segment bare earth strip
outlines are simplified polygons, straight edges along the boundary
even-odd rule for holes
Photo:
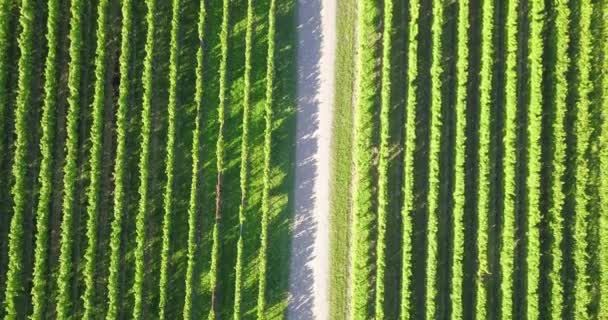
[[[329,241],[329,204],[330,150],[333,106],[335,46],[335,29],[336,5],[335,0],[298,0],[297,37],[298,41],[297,58],[298,73],[297,90],[297,111],[295,197],[295,213],[290,265],[289,286],[288,319],[328,319]]]

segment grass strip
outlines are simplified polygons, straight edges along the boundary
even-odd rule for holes
[[[355,79],[356,44],[355,29],[356,9],[355,0],[337,1],[336,18],[336,40],[335,85],[333,127],[331,168],[330,191],[330,214],[329,221],[330,225],[329,314],[330,319],[346,319],[348,312],[349,270],[350,230],[352,175],[353,119]]]

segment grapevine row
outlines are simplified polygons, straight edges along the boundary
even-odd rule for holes
[[[532,0],[530,4],[530,32],[528,41],[529,51],[528,60],[530,71],[530,100],[528,108],[527,145],[528,155],[527,198],[527,219],[528,223],[527,232],[527,255],[526,259],[527,267],[527,318],[532,319],[539,318],[539,287],[541,250],[540,235],[541,211],[540,205],[541,189],[541,139],[543,104],[543,40],[545,0]]]
[[[48,51],[45,63],[45,79],[43,109],[41,122],[42,134],[40,142],[40,149],[42,158],[38,180],[40,184],[39,198],[36,211],[36,241],[33,275],[32,296],[33,312],[31,316],[33,320],[43,319],[46,305],[45,292],[47,285],[46,277],[48,265],[47,261],[49,234],[49,213],[51,201],[52,188],[53,154],[55,126],[55,114],[57,91],[57,64],[59,4],[59,0],[50,0],[48,4],[47,33]]]
[[[106,48],[106,29],[108,0],[101,0],[98,5],[97,30],[97,41],[95,65],[95,83],[93,103],[92,108],[93,120],[91,128],[91,139],[92,143],[90,151],[89,163],[90,167],[90,183],[87,195],[88,201],[87,212],[88,216],[86,233],[88,241],[85,253],[85,264],[84,268],[85,286],[85,290],[83,294],[84,306],[84,312],[83,319],[89,319],[94,317],[95,308],[94,301],[97,237],[98,213],[98,207],[100,188],[102,140],[104,99],[106,59],[105,46]]]
[[[257,318],[261,320],[266,319],[265,313],[266,309],[266,288],[267,266],[268,223],[270,212],[270,185],[271,155],[273,119],[275,60],[275,36],[276,32],[275,28],[276,18],[276,0],[270,0],[270,5],[268,15],[268,33],[267,37],[268,43],[267,53],[266,76],[265,109],[264,115],[265,119],[264,140],[263,152],[264,156],[263,173],[262,208],[260,243],[260,248],[258,260],[258,289],[257,312]]]
[[[438,230],[439,226],[440,202],[439,196],[440,192],[440,180],[439,176],[440,172],[440,158],[442,123],[442,87],[443,65],[442,47],[443,48],[442,33],[444,21],[444,3],[440,0],[433,0],[433,20],[431,28],[432,38],[432,64],[430,69],[431,77],[430,135],[428,185],[428,218],[427,235],[428,239],[426,267],[426,318],[431,319],[436,318],[437,278],[437,271],[439,260]]]
[[[602,126],[600,148],[601,164],[600,175],[604,177],[608,177],[608,74],[604,72],[602,80],[602,87],[601,92],[602,102],[601,106],[603,111],[601,115],[603,119]],[[600,245],[600,291],[599,314],[608,314],[608,251],[605,245]],[[600,243],[606,244],[608,240],[608,179],[604,178],[601,183],[600,190],[601,203],[600,224]],[[608,70],[608,6],[605,1],[603,4],[603,52],[603,71]]]
[[[141,144],[141,150],[139,162],[139,185],[138,192],[140,197],[138,205],[138,210],[136,218],[136,246],[134,254],[135,266],[135,270],[134,281],[132,290],[134,295],[133,314],[133,318],[136,320],[140,319],[142,315],[142,308],[144,272],[144,255],[145,239],[146,213],[148,209],[148,181],[149,173],[148,169],[150,149],[151,115],[152,81],[152,73],[154,50],[154,35],[155,31],[154,20],[156,0],[146,0],[147,13],[146,14],[146,22],[147,28],[145,50],[144,67],[142,78],[143,89],[142,108]]]
[[[469,41],[468,37],[469,31],[469,0],[462,0],[459,2],[458,15],[458,24],[457,28],[458,40],[457,62],[456,69],[457,75],[456,104],[455,108],[456,116],[455,143],[454,149],[455,155],[453,206],[454,227],[453,234],[452,281],[451,289],[452,319],[463,319],[463,278],[465,270],[464,266],[465,228],[464,213],[465,215],[465,179],[466,175],[465,171],[466,151],[467,146],[466,139],[467,117],[467,99],[469,59]]]
[[[196,71],[195,98],[194,100],[196,113],[195,124],[195,129],[193,134],[192,153],[192,178],[188,212],[188,231],[187,264],[185,290],[185,297],[183,313],[183,318],[187,320],[191,319],[192,313],[192,304],[194,268],[196,251],[197,205],[199,189],[199,174],[200,170],[199,149],[201,130],[201,113],[203,89],[203,57],[204,53],[202,44],[205,38],[204,30],[206,13],[205,8],[205,2],[201,0],[200,4],[198,26],[198,36],[201,43],[197,51],[196,59],[197,59]]]
[[[70,62],[68,74],[68,101],[66,155],[64,169],[63,184],[64,188],[61,229],[59,271],[57,282],[58,292],[56,300],[56,309],[57,319],[67,319],[71,313],[70,306],[70,282],[73,271],[72,262],[72,243],[73,239],[72,220],[73,220],[75,184],[77,176],[78,138],[78,124],[80,105],[81,54],[82,42],[81,18],[83,2],[79,0],[73,0],[70,5],[70,28],[69,37],[70,41],[69,50]]]
[[[518,30],[518,18],[519,0],[508,0],[507,5],[507,13],[505,31],[506,36],[505,79],[505,116],[503,141],[504,145],[503,170],[503,205],[502,232],[500,248],[500,259],[501,282],[500,286],[501,296],[501,315],[503,320],[513,319],[513,295],[516,240],[515,235],[515,217],[517,209],[517,188],[516,184],[517,162],[517,134],[518,120],[517,105],[518,99],[517,90],[518,76],[517,72]]]
[[[492,114],[491,110],[493,106],[493,83],[494,77],[493,73],[494,63],[494,1],[486,0],[482,3],[481,34],[481,48],[479,100],[479,126],[478,133],[479,137],[478,166],[477,205],[477,212],[478,228],[476,246],[477,244],[477,270],[475,299],[475,307],[477,319],[486,319],[488,310],[488,289],[487,280],[490,275],[488,244],[489,240],[490,226],[489,218],[492,199],[490,192],[492,184],[492,166],[493,158],[491,154]]]
[[[180,0],[173,0],[172,5],[171,37],[170,42],[169,81],[168,126],[165,169],[167,179],[164,192],[164,206],[163,227],[160,270],[159,297],[159,320],[165,320],[165,309],[167,301],[167,288],[170,247],[170,243],[173,208],[173,203],[172,199],[173,195],[175,150],[175,123],[177,99],[177,81],[178,63],[179,47],[178,40],[180,29]]]
[[[380,14],[377,1],[373,0],[358,1],[358,42],[359,46],[358,55],[358,79],[357,100],[355,108],[355,114],[354,137],[355,141],[354,152],[354,164],[355,174],[353,184],[353,206],[352,257],[351,286],[353,294],[351,308],[351,318],[356,319],[366,319],[373,310],[373,280],[373,269],[371,257],[373,251],[372,242],[372,228],[375,217],[373,205],[373,187],[371,179],[374,174],[372,143],[374,131],[373,121],[375,112],[377,95],[376,91],[377,73],[375,62],[376,54],[375,40],[377,36],[377,27]]]
[[[241,305],[242,297],[243,275],[243,254],[244,249],[243,226],[246,219],[245,212],[247,204],[247,186],[249,179],[249,150],[248,146],[249,138],[249,128],[251,89],[251,57],[253,29],[253,0],[247,0],[247,22],[245,40],[245,57],[243,111],[241,146],[240,183],[241,199],[239,209],[239,226],[240,224],[239,238],[237,244],[237,249],[235,278],[234,317],[235,320],[241,319],[242,306]]]
[[[211,268],[210,272],[211,276],[212,300],[209,318],[214,319],[217,317],[218,273],[220,242],[220,225],[222,217],[222,199],[223,175],[225,168],[224,162],[225,150],[224,131],[226,107],[227,75],[228,43],[230,8],[230,0],[223,0],[222,21],[220,35],[220,48],[221,54],[219,72],[219,92],[218,115],[218,135],[216,143],[216,157],[217,177],[216,186],[215,219],[213,230],[213,238],[211,258]]]
[[[590,96],[593,85],[591,81],[591,66],[592,44],[591,37],[592,2],[588,0],[580,0],[579,41],[579,50],[577,62],[578,80],[577,85],[578,99],[576,105],[576,121],[575,128],[576,138],[575,201],[574,244],[574,265],[576,273],[574,287],[574,314],[577,319],[589,319],[588,307],[591,302],[590,283],[590,277],[587,269],[589,244],[587,239],[589,227],[588,219],[589,215],[589,197],[587,186],[590,175],[588,156],[591,133],[590,122]]]
[[[384,28],[382,38],[382,65],[381,88],[380,132],[380,139],[378,173],[378,210],[377,225],[378,231],[376,246],[376,270],[375,319],[384,319],[385,272],[386,266],[386,229],[389,201],[388,184],[390,148],[390,130],[389,126],[390,122],[391,92],[391,62],[392,40],[393,10],[393,0],[384,0]]]
[[[26,197],[25,181],[26,177],[26,159],[28,143],[28,132],[27,117],[30,103],[32,99],[30,84],[32,77],[32,63],[35,10],[31,1],[25,0],[21,4],[21,14],[19,21],[22,29],[19,40],[20,57],[18,63],[18,73],[17,96],[15,112],[15,131],[16,137],[12,173],[14,181],[11,191],[13,198],[13,216],[10,224],[8,250],[9,259],[7,272],[5,297],[6,313],[5,319],[10,320],[19,318],[17,300],[23,293],[23,241],[24,232],[23,228]]]
[[[558,319],[563,317],[563,295],[564,291],[561,277],[562,271],[563,255],[562,251],[563,233],[564,228],[562,215],[565,201],[564,182],[566,154],[566,145],[565,124],[567,109],[568,85],[567,76],[569,65],[568,51],[570,40],[568,28],[570,17],[570,9],[567,1],[557,1],[555,27],[555,36],[556,60],[553,72],[554,84],[554,105],[555,113],[553,124],[553,150],[552,169],[553,173],[551,193],[550,221],[549,225],[553,238],[551,246],[552,263],[549,277],[551,285],[551,300],[550,304],[552,317]]]
[[[401,319],[406,320],[411,318],[411,285],[413,281],[412,276],[413,271],[412,260],[413,213],[415,206],[414,176],[415,172],[414,168],[416,152],[416,126],[417,118],[416,113],[418,93],[418,47],[420,4],[418,0],[412,0],[409,5],[410,19],[408,28],[409,32],[408,53],[407,64],[408,68],[407,97],[407,105],[405,125],[404,162],[404,177],[403,190],[404,196],[402,212],[403,230],[403,243],[401,297]]]
[[[129,107],[129,97],[131,90],[130,82],[129,63],[132,50],[131,46],[130,37],[132,30],[132,5],[131,0],[125,0],[121,2],[122,23],[121,36],[121,45],[119,61],[119,66],[120,80],[118,98],[118,108],[116,114],[116,128],[117,142],[114,172],[113,219],[111,223],[110,248],[110,257],[107,289],[108,287],[108,304],[106,316],[106,320],[116,319],[118,317],[120,301],[120,294],[119,275],[121,267],[120,263],[121,259],[121,247],[126,244],[121,244],[122,224],[125,205],[125,186],[126,174],[125,170],[126,160],[127,114]]]

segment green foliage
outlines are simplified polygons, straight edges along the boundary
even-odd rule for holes
[[[70,281],[73,273],[72,260],[73,230],[72,226],[75,197],[74,197],[77,174],[78,142],[78,127],[80,104],[80,85],[82,62],[81,54],[82,44],[81,16],[83,3],[79,0],[75,0],[70,2],[70,14],[69,51],[70,61],[68,79],[68,104],[66,154],[63,181],[64,186],[63,205],[63,217],[61,225],[61,232],[59,266],[59,274],[57,280],[58,292],[56,300],[56,307],[57,319],[68,319],[71,313],[70,292]]]
[[[185,294],[185,299],[183,313],[183,319],[188,320],[192,318],[192,303],[195,257],[197,250],[196,234],[197,222],[197,210],[199,187],[200,161],[199,156],[199,149],[201,130],[201,111],[203,91],[203,69],[204,65],[203,61],[203,47],[199,46],[197,53],[195,100],[194,100],[196,111],[195,128],[193,136],[192,151],[192,178],[188,212],[188,247],[187,252],[188,258],[186,275]],[[198,24],[198,36],[202,44],[205,38],[205,19],[206,15],[205,2],[201,0],[200,5]]]
[[[1,318],[11,309],[10,318],[119,318],[175,317],[198,318],[209,313],[211,274],[215,274],[214,311],[218,317],[255,317],[258,292],[258,253],[263,179],[265,183],[266,235],[268,258],[265,271],[268,287],[263,290],[265,317],[274,319],[286,309],[288,239],[291,205],[290,201],[294,99],[294,1],[276,3],[271,11],[277,26],[289,26],[266,33],[269,1],[257,5],[251,0],[246,14],[245,2],[224,1],[229,7],[221,34],[222,6],[204,12],[207,2],[173,2],[173,16],[180,15],[179,21],[171,21],[171,2],[141,1],[61,1],[0,0],[0,58],[8,60],[0,68],[6,80],[0,91],[6,94],[1,123],[6,131],[0,132],[3,158],[0,167],[0,188],[5,192],[0,224],[0,288],[12,301],[2,305]],[[8,272],[8,237],[13,201],[21,202],[21,214],[15,215],[11,232],[16,236],[12,271]],[[220,167],[217,209],[223,213],[214,228],[212,217],[216,164]],[[223,87],[222,138],[217,142],[219,73]],[[30,51],[22,49],[22,29],[17,22],[18,16],[29,25]],[[9,196],[8,188],[16,181],[22,185],[18,197]],[[233,287],[237,260],[241,293]],[[20,179],[9,174],[11,163],[20,168]],[[239,199],[238,183],[243,191],[239,218],[236,211]],[[268,39],[277,39],[270,46],[271,62],[266,62]],[[247,225],[247,232],[237,235],[239,224]],[[19,66],[29,59],[26,73]],[[213,269],[211,273],[211,251],[215,251]],[[239,178],[239,162],[245,164]],[[5,275],[12,279],[5,288]]]
[[[180,0],[173,0],[172,5],[172,12],[169,69],[169,94],[168,117],[167,151],[165,167],[167,178],[164,193],[164,205],[163,228],[161,256],[159,292],[160,293],[159,306],[159,319],[165,320],[165,309],[167,302],[167,288],[170,248],[171,229],[173,210],[173,201],[175,149],[176,124],[175,123],[177,99],[177,81],[179,45],[180,4]]]
[[[276,0],[270,0],[270,5],[268,15],[268,33],[267,37],[268,45],[266,71],[266,84],[264,112],[265,123],[264,134],[264,145],[263,150],[264,154],[263,177],[262,204],[261,230],[260,239],[260,245],[258,261],[258,282],[257,318],[262,320],[266,318],[266,292],[267,270],[268,230],[268,223],[270,211],[270,197],[271,179],[270,174],[273,118],[275,62],[276,20]]]
[[[577,86],[578,94],[576,105],[576,119],[575,128],[576,138],[575,206],[574,239],[574,265],[576,273],[574,288],[574,314],[577,319],[586,319],[590,317],[588,308],[591,302],[592,296],[590,289],[590,276],[587,269],[589,244],[587,239],[589,228],[589,205],[588,182],[590,175],[588,156],[591,135],[590,120],[590,96],[593,86],[591,75],[591,58],[592,54],[591,29],[591,21],[593,5],[589,0],[580,0],[579,41],[579,49],[577,62],[578,80]]]
[[[380,130],[380,139],[378,173],[378,211],[377,224],[378,232],[376,246],[376,278],[375,301],[375,319],[384,319],[385,272],[386,266],[386,232],[387,214],[389,202],[388,186],[388,164],[390,155],[389,150],[390,134],[389,130],[391,101],[391,62],[393,15],[393,4],[392,0],[386,0],[384,3],[384,28],[382,38],[382,68],[381,91]]]
[[[8,74],[8,66],[10,62],[7,61],[10,43],[9,25],[10,19],[10,10],[11,0],[1,0],[0,3],[0,119],[6,119],[7,115],[8,93],[6,89]],[[5,137],[5,121],[0,121],[0,136]],[[0,154],[4,154],[6,151],[4,143],[4,139],[0,139]]]
[[[455,319],[469,318],[467,303],[474,303],[473,316],[477,319],[500,317],[507,320],[527,314],[530,319],[541,318],[544,311],[557,319],[565,317],[568,309],[579,305],[575,318],[602,316],[606,289],[595,290],[604,286],[605,250],[593,254],[598,229],[601,240],[608,237],[606,215],[600,215],[599,229],[592,225],[596,206],[592,199],[604,201],[603,192],[595,189],[596,170],[595,153],[599,150],[604,158],[604,145],[595,146],[597,92],[605,93],[591,85],[607,77],[597,77],[593,62],[606,54],[599,54],[598,41],[591,19],[603,22],[605,5],[583,1],[579,11],[566,1],[557,1],[547,5],[540,0],[523,3],[516,0],[502,4],[483,0],[479,9],[465,0],[458,2],[458,12],[453,3],[425,3],[420,10],[417,1],[408,2],[407,15],[408,31],[398,29],[399,35],[407,35],[407,91],[405,131],[402,224],[402,286],[400,295],[383,291],[383,212],[383,191],[397,186],[383,177],[383,130],[386,120],[383,108],[367,114],[360,100],[355,114],[357,123],[366,123],[363,129],[355,125],[353,161],[354,166],[353,215],[348,222],[352,228],[352,270],[350,274],[351,304],[339,302],[351,308],[351,318],[381,318],[390,308],[382,299],[401,298],[401,318],[408,319],[418,309],[431,319],[442,316],[437,311],[449,302],[448,316]],[[379,67],[380,58],[368,53],[374,49],[386,51],[392,46],[375,41],[379,30],[365,35],[356,53],[363,62]],[[416,217],[414,207],[429,209],[428,258],[425,265],[415,257],[412,247],[425,243],[424,236],[416,236],[414,229],[426,223],[425,219]],[[385,94],[385,79],[361,83],[380,73],[370,68],[358,70],[359,79],[353,83],[363,89],[356,98],[367,99],[366,91]],[[581,17],[577,47],[570,48],[571,9]],[[417,104],[425,102],[431,98],[429,135],[420,125],[416,111],[429,112]],[[358,205],[368,205],[363,212],[374,217],[374,190],[378,190],[378,220],[363,225]],[[429,177],[418,177],[415,164],[428,145],[430,152],[429,161],[420,165],[429,171]],[[373,153],[379,147],[378,182],[361,170],[361,162],[371,168],[375,165]],[[579,95],[574,132],[568,133],[570,123],[568,105]],[[569,277],[587,282],[578,291],[582,299],[574,297]],[[368,276],[360,276],[361,261],[377,260]],[[571,174],[576,176],[577,193],[568,193],[564,185]],[[425,28],[431,23],[431,30],[418,49],[418,27]],[[440,116],[443,110],[455,124],[454,128],[442,128]],[[438,252],[451,245],[452,262],[445,264]],[[372,16],[377,8],[366,7],[364,0],[358,10],[361,16]],[[570,258],[561,256],[570,249],[574,252],[574,274],[568,274]],[[447,178],[453,199],[443,199],[443,177]],[[426,267],[426,278],[412,279],[414,267]],[[576,222],[572,228],[564,226],[564,217],[571,210]],[[570,74],[569,59],[578,59],[578,75]],[[360,18],[355,30],[363,34],[370,25]],[[365,185],[370,187],[368,201],[357,202]],[[414,306],[420,294],[427,294],[425,306]],[[453,217],[438,216],[447,206],[452,206]],[[452,230],[436,225],[445,219],[454,224]],[[448,30],[452,25],[452,14],[457,14],[458,30]],[[453,90],[444,86],[441,81],[451,82],[454,74],[456,85]],[[454,241],[446,244],[436,242],[447,234]],[[455,99],[454,110],[442,100],[442,93],[447,100]],[[376,252],[361,250],[369,243],[376,246]],[[336,94],[350,96],[348,90],[338,87]],[[404,53],[395,40],[395,56]],[[390,11],[380,9],[382,18],[389,19]],[[363,138],[362,130],[370,130],[370,141]],[[570,209],[569,201],[587,204]],[[365,279],[367,287],[362,290],[357,279]],[[439,9],[443,5],[446,11],[446,24]],[[471,196],[467,193],[474,183],[477,190]],[[442,164],[444,157],[453,162],[449,167]],[[457,50],[456,58],[442,53]],[[578,152],[576,157],[566,157],[570,150]],[[444,140],[451,145],[449,150],[439,143]],[[379,140],[374,135],[375,125],[379,127]],[[427,53],[426,43],[432,43],[431,54]],[[342,155],[336,162],[352,160]],[[476,248],[469,248],[469,241],[476,242]],[[451,286],[449,300],[444,290]],[[375,316],[365,309],[375,307]],[[455,136],[440,137],[445,131]],[[468,213],[478,215],[468,221]],[[372,235],[361,241],[366,231]],[[427,200],[420,199],[428,189]],[[442,61],[447,73],[441,74]],[[398,70],[393,62],[391,73]],[[360,149],[361,140],[368,143]],[[442,281],[447,274],[450,282]],[[574,236],[571,248],[568,240]]]
[[[603,119],[602,126],[602,131],[600,148],[601,152],[601,167],[600,176],[604,177],[601,181],[600,197],[601,197],[600,234],[600,243],[604,244],[608,242],[608,178],[608,140],[608,42],[608,5],[604,0],[603,5],[603,68],[604,72],[602,80],[602,87],[601,92],[602,102],[602,115]],[[600,245],[600,292],[599,315],[608,314],[608,250],[605,245]]]
[[[465,269],[464,265],[465,227],[464,215],[465,211],[466,188],[465,183],[466,175],[465,168],[467,144],[466,132],[467,126],[467,101],[469,58],[469,34],[470,30],[469,13],[469,0],[460,0],[458,10],[458,45],[456,70],[457,74],[456,103],[455,109],[456,115],[455,144],[454,148],[455,158],[454,170],[453,213],[454,226],[453,235],[452,271],[451,290],[451,319],[463,319],[463,280]]]
[[[106,315],[106,320],[116,319],[118,315],[120,300],[120,289],[119,280],[121,252],[121,240],[123,216],[125,209],[125,194],[126,174],[125,169],[126,161],[127,111],[129,107],[129,97],[131,89],[129,83],[130,74],[129,71],[129,62],[132,50],[131,43],[129,38],[132,31],[132,5],[131,0],[125,0],[121,2],[122,21],[121,38],[121,51],[119,59],[120,85],[119,85],[116,133],[117,137],[116,158],[114,168],[114,182],[115,186],[113,200],[114,206],[113,210],[114,216],[111,224],[110,247],[110,259],[108,281],[108,307]]]
[[[144,68],[142,78],[143,89],[142,106],[142,121],[140,142],[141,150],[139,162],[139,186],[138,190],[139,196],[138,210],[136,218],[136,246],[134,254],[135,262],[135,270],[134,281],[132,290],[134,295],[133,316],[135,320],[141,319],[142,313],[142,309],[144,270],[145,233],[146,219],[146,213],[148,209],[148,196],[149,190],[148,183],[149,172],[148,168],[150,149],[151,113],[152,85],[152,80],[154,48],[154,38],[155,30],[154,21],[156,2],[155,0],[146,0],[147,13],[146,14],[146,24],[147,28],[145,49]]]
[[[438,227],[440,210],[440,180],[439,176],[440,170],[440,158],[442,123],[442,79],[444,70],[442,53],[443,43],[444,3],[440,0],[435,0],[433,3],[433,20],[431,29],[432,35],[432,63],[430,71],[431,75],[431,104],[430,109],[431,117],[430,130],[428,180],[428,218],[427,235],[428,239],[426,267],[426,318],[431,319],[436,318],[437,288],[437,271],[439,260],[439,247],[438,243],[439,239]]]
[[[31,93],[33,42],[35,11],[32,1],[24,0],[21,4],[21,13],[19,21],[22,30],[19,36],[19,43],[20,57],[18,63],[18,73],[17,96],[15,112],[15,132],[16,136],[12,172],[14,183],[11,189],[11,193],[13,197],[13,216],[10,222],[8,252],[9,260],[6,281],[5,296],[6,314],[5,319],[11,320],[23,317],[18,314],[17,300],[23,293],[23,258],[24,214],[26,198],[25,182],[26,178],[26,159],[28,144],[28,121],[27,117],[30,104],[32,100]]]
[[[544,0],[533,0],[529,11],[530,19],[529,51],[528,62],[530,69],[530,99],[528,108],[527,147],[528,172],[527,181],[528,204],[527,257],[527,318],[536,320],[539,316],[539,288],[541,249],[540,236],[541,210],[540,206],[541,202],[541,142],[543,103],[543,71],[544,29],[545,7]]]
[[[566,169],[566,140],[565,125],[567,109],[568,85],[567,75],[570,61],[568,54],[570,39],[568,27],[570,19],[570,10],[567,2],[559,1],[555,10],[557,14],[555,21],[555,38],[556,60],[553,72],[554,78],[554,106],[553,137],[552,185],[551,192],[551,207],[549,212],[550,220],[549,224],[553,239],[551,246],[552,265],[549,277],[551,285],[551,300],[550,305],[552,317],[558,319],[563,317],[564,291],[561,277],[563,258],[562,248],[564,227],[563,214],[565,200],[564,183],[564,177]]]
[[[43,319],[46,305],[45,292],[47,285],[47,274],[48,264],[47,260],[49,237],[49,212],[51,201],[52,188],[53,154],[55,127],[55,114],[57,91],[57,64],[59,4],[59,0],[52,0],[47,3],[48,8],[47,29],[48,52],[45,63],[45,80],[43,110],[41,122],[42,134],[40,142],[40,149],[42,157],[38,179],[40,184],[39,199],[36,211],[36,244],[34,262],[32,293],[33,312],[30,319],[37,320]]]
[[[212,234],[212,249],[211,262],[210,273],[212,277],[211,280],[212,299],[211,304],[211,308],[208,317],[209,320],[218,319],[217,295],[218,291],[217,284],[218,262],[219,256],[219,229],[220,227],[218,222],[214,223]]]
[[[501,281],[500,285],[501,297],[501,318],[505,320],[513,318],[513,298],[515,250],[517,242],[515,236],[516,223],[515,218],[517,207],[517,180],[516,176],[518,159],[517,154],[517,139],[518,115],[517,108],[518,96],[517,92],[518,74],[517,65],[518,43],[518,14],[519,0],[508,0],[507,5],[507,12],[505,29],[506,37],[505,48],[506,52],[505,73],[505,112],[503,145],[503,203],[502,232],[500,250],[500,269]]]
[[[88,201],[87,212],[88,216],[87,225],[87,247],[85,253],[85,265],[84,269],[85,285],[85,289],[82,298],[84,302],[84,310],[83,319],[88,319],[95,318],[94,292],[95,288],[95,274],[97,255],[98,210],[98,206],[100,198],[100,191],[102,139],[105,80],[106,58],[106,31],[108,4],[108,0],[101,0],[98,5],[97,30],[97,40],[95,66],[95,83],[93,103],[92,108],[93,120],[91,128],[91,139],[92,143],[90,151],[89,163],[90,169],[90,182],[87,194]]]
[[[411,300],[412,291],[411,289],[413,281],[412,276],[413,272],[412,257],[413,215],[416,202],[415,193],[414,189],[415,185],[415,175],[414,166],[416,158],[416,127],[417,117],[416,112],[418,96],[418,56],[420,5],[419,0],[412,0],[409,5],[410,18],[408,27],[409,31],[408,56],[407,91],[404,154],[404,166],[403,191],[404,197],[402,210],[403,236],[402,250],[403,254],[402,259],[401,309],[401,319],[406,320],[411,318]]]
[[[487,280],[490,275],[488,241],[491,226],[489,220],[492,199],[490,194],[492,182],[492,164],[494,159],[491,155],[492,116],[493,98],[493,83],[494,77],[493,73],[494,63],[494,1],[486,0],[482,4],[481,56],[479,96],[479,144],[478,159],[477,212],[478,225],[477,238],[477,262],[476,293],[475,307],[476,319],[486,319],[488,310],[488,289]]]
[[[371,124],[377,107],[377,71],[376,63],[377,53],[376,44],[378,36],[377,32],[380,15],[377,0],[366,0],[358,2],[358,59],[357,72],[358,76],[357,100],[355,108],[354,139],[354,168],[352,220],[353,224],[351,260],[352,258],[351,285],[353,293],[351,307],[351,319],[367,319],[374,310],[373,301],[374,276],[372,259],[373,245],[373,225],[375,218],[375,209],[373,205],[373,184],[372,179],[375,169],[373,162],[374,156],[372,142],[375,126]]]
[[[211,309],[208,319],[216,319],[218,316],[218,300],[217,296],[218,292],[218,265],[220,245],[220,225],[222,218],[222,196],[223,176],[225,168],[225,141],[224,132],[226,107],[227,81],[228,38],[230,11],[230,0],[223,0],[222,18],[222,22],[220,34],[220,48],[221,54],[219,70],[219,92],[218,115],[218,132],[216,144],[216,159],[217,179],[215,187],[216,194],[215,209],[215,220],[213,230],[213,240],[211,258],[211,268],[210,266],[212,298]]]
[[[183,302],[182,318],[280,318],[286,303],[284,271],[287,244],[290,177],[291,119],[291,62],[283,61],[293,36],[280,27],[293,15],[290,3],[222,0],[222,6],[208,7],[204,0],[185,7],[183,0],[166,3],[98,0],[93,8],[81,0],[62,1],[0,0],[0,154],[12,164],[0,163],[0,190],[12,188],[2,220],[2,261],[8,282],[0,284],[6,296],[1,314],[8,319],[57,317],[101,318],[100,302],[108,303],[105,319],[158,317],[171,318]],[[400,318],[504,319],[541,317],[586,319],[603,318],[608,306],[608,249],[601,245],[608,240],[608,121],[608,14],[606,1],[481,1],[479,9],[469,0],[396,3],[392,0],[350,0],[337,3],[336,76],[330,206],[330,318],[385,319],[400,311]],[[81,245],[81,192],[79,185],[86,185],[86,244]],[[400,158],[397,134],[403,134],[403,177],[393,177],[393,162]],[[157,173],[157,153],[166,151],[165,172]],[[118,71],[114,70],[114,42],[121,37]],[[99,250],[108,240],[110,244],[109,268]],[[179,142],[193,130],[191,149]],[[116,118],[107,111],[117,93]],[[97,291],[107,284],[107,297],[96,297]],[[38,41],[37,31],[46,32],[46,41]],[[113,162],[113,184],[107,175]],[[111,205],[112,217],[102,218]],[[162,191],[163,213],[158,212]]]
[[[233,318],[236,320],[241,319],[242,308],[241,304],[242,298],[243,274],[243,262],[244,240],[242,232],[243,225],[246,219],[245,212],[247,204],[247,186],[249,179],[249,150],[248,146],[249,140],[249,129],[251,97],[251,60],[253,25],[253,0],[247,0],[247,21],[245,41],[245,62],[244,81],[243,104],[243,119],[242,124],[241,147],[240,178],[240,185],[241,199],[239,209],[239,227],[240,225],[239,238],[237,244],[237,251],[235,271],[235,285]]]

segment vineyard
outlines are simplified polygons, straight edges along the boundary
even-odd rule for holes
[[[337,51],[333,173],[332,177],[330,319],[603,319],[608,318],[608,215],[608,45],[608,3],[604,1],[574,0],[443,1],[435,0],[348,0],[339,2],[337,16]]]
[[[295,106],[294,1],[253,0],[142,0],[0,0],[0,301],[0,317],[7,319],[248,319],[281,318],[287,303]]]
[[[608,0],[169,0],[0,0],[0,317],[6,319],[314,319],[608,319]],[[323,63],[335,59],[335,79],[324,79],[334,68]],[[331,175],[320,169],[318,161],[331,166]]]

